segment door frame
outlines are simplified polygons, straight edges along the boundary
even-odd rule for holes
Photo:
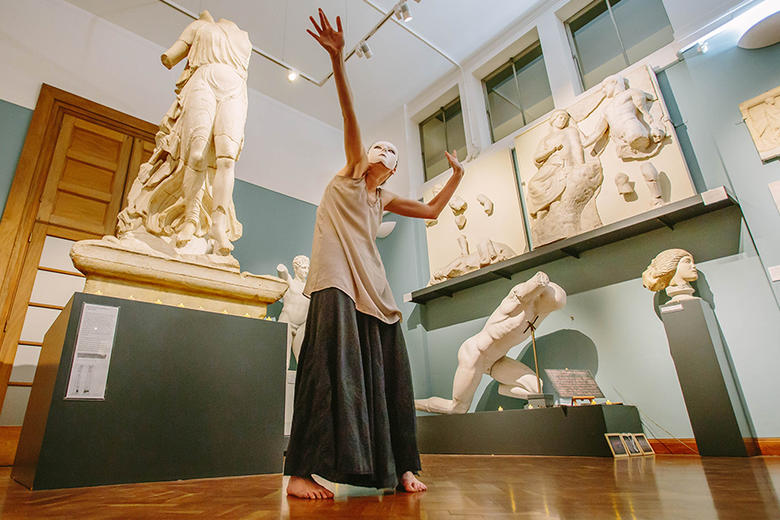
[[[136,138],[153,141],[158,129],[156,125],[43,83],[16,169],[0,224],[0,276],[0,345],[6,344],[5,340],[12,304],[15,299],[38,212],[62,119],[67,114],[113,129]],[[0,354],[0,407],[4,401],[7,385],[13,365],[9,349],[1,349]]]

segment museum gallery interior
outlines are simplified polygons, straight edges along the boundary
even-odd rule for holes
[[[0,517],[5,518],[470,518],[635,519],[780,518],[780,126],[780,0],[275,0],[0,0],[0,324]]]

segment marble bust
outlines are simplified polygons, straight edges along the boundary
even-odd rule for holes
[[[499,382],[499,393],[522,399],[533,393],[541,393],[534,371],[524,364],[507,356],[508,350],[524,341],[530,336],[529,321],[534,321],[537,326],[552,312],[563,307],[566,302],[566,294],[561,287],[551,282],[545,273],[537,272],[532,278],[513,287],[489,318],[481,331],[464,341],[458,351],[458,365],[453,382],[452,399],[433,397],[415,401],[415,406],[418,410],[444,414],[462,414],[467,412],[483,374],[487,374]]]
[[[298,255],[292,260],[294,276],[291,276],[285,264],[278,264],[277,269],[278,276],[288,284],[288,288],[283,298],[283,307],[278,319],[279,322],[289,323],[289,343],[297,361],[299,355],[305,330],[305,326],[310,300],[303,293],[304,288],[309,271],[310,261],[306,255]]]
[[[666,289],[667,294],[674,301],[693,298],[694,289],[689,282],[698,280],[698,272],[693,257],[688,251],[681,249],[668,249],[658,254],[643,273],[642,278],[644,287],[654,292]]]

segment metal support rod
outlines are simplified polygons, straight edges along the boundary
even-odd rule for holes
[[[535,324],[539,317],[538,315],[531,321],[527,321],[528,325],[525,330],[531,329],[532,345],[534,355],[535,371],[537,383],[537,392],[540,393],[542,392],[538,366],[538,362],[536,346],[535,339]]]

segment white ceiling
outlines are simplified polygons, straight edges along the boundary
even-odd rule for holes
[[[335,24],[335,16],[341,16],[344,21],[347,49],[351,49],[383,16],[363,0],[178,0],[178,4],[195,13],[207,8],[214,17],[230,19],[247,31],[254,46],[286,62],[312,77],[320,80],[330,72],[330,64],[326,54],[305,31],[310,25],[308,18],[322,8]],[[368,60],[351,57],[347,67],[361,124],[367,128],[379,123],[455,67],[450,62],[392,21],[387,21],[369,41],[374,57]],[[409,0],[414,18],[407,25],[457,61],[461,62],[519,20],[532,9],[546,0],[423,0],[419,3]],[[248,86],[335,127],[341,127],[341,117],[332,80],[319,87],[301,79],[293,83],[288,82],[286,71],[257,54],[252,54]],[[72,3],[166,48],[172,44],[191,19],[157,0],[67,0]],[[396,0],[371,0],[386,12],[395,5]]]

